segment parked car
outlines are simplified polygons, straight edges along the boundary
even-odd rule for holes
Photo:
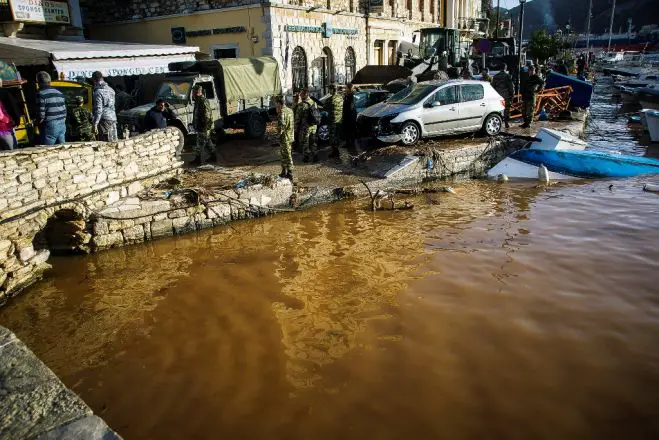
[[[357,125],[361,136],[372,136],[385,143],[401,142],[405,145],[413,145],[422,138],[451,134],[481,131],[490,136],[496,135],[502,130],[505,101],[487,82],[471,80],[449,80],[421,83],[405,88],[387,100],[366,109],[358,116]]]
[[[355,104],[358,113],[373,105],[380,103],[391,97],[393,94],[387,90],[373,89],[362,89],[355,92]],[[321,111],[322,118],[317,130],[317,142],[320,144],[326,144],[329,140],[328,113],[325,111]],[[330,95],[328,94],[317,100],[315,100],[318,105],[324,108],[329,101]]]

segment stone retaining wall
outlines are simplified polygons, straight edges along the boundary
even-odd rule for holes
[[[293,186],[288,179],[274,181],[271,185],[259,184],[240,189],[218,191],[202,196],[198,202],[190,202],[181,196],[147,200],[134,197],[127,198],[100,211],[92,216],[93,250],[100,250],[128,245],[163,237],[186,233],[227,223],[235,220],[251,218],[269,214],[290,207]]]
[[[175,158],[175,151],[183,140],[180,131],[172,129],[153,132],[114,143],[95,142],[69,144],[52,147],[37,147],[0,153],[0,304],[11,294],[18,291],[38,278],[43,271],[48,268],[49,246],[44,241],[43,232],[48,225],[54,226],[53,218],[65,217],[59,224],[60,230],[68,228],[75,242],[71,247],[84,251],[88,250],[92,236],[85,226],[90,213],[116,202],[122,198],[136,193],[149,186],[178,173],[182,163]]]

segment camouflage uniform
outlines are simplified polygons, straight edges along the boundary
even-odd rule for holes
[[[328,105],[329,144],[334,149],[338,149],[340,141],[340,130],[342,121],[343,103],[343,98],[340,94],[336,93],[330,98]]]
[[[293,114],[294,118],[294,135],[293,146],[295,147],[295,151],[299,153],[301,152],[301,145],[300,141],[298,137],[299,123],[299,111],[301,107],[299,102],[293,102],[292,109]]]
[[[205,160],[203,156],[205,152],[211,157],[215,152],[215,146],[212,141],[212,136],[213,119],[211,106],[207,98],[201,95],[194,97],[195,103],[193,113],[193,126],[196,132],[196,142],[194,150],[195,154],[201,161]]]
[[[297,110],[298,113],[296,122],[297,136],[299,147],[307,158],[316,155],[316,151],[315,138],[317,127],[309,124],[310,112],[317,107],[311,98],[307,98],[307,100],[299,104]]]
[[[72,136],[74,140],[83,142],[87,141],[91,141],[94,139],[92,131],[93,128],[92,123],[92,114],[83,107],[79,106],[72,109],[68,116],[69,120],[68,121],[69,128],[67,130]]]
[[[511,75],[503,69],[495,75],[492,80],[492,87],[505,99],[505,104],[504,121],[507,128],[509,125],[509,118],[512,101],[514,94],[514,84]]]
[[[544,81],[536,74],[529,76],[525,83],[525,87],[522,89],[524,126],[529,127],[532,125],[536,106],[536,95],[544,86]]]
[[[282,175],[290,175],[294,168],[292,157],[292,145],[294,134],[294,115],[291,109],[284,105],[278,118],[277,130],[279,141],[281,159]]]

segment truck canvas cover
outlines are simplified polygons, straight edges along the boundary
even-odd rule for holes
[[[222,59],[218,60],[224,76],[224,89],[227,101],[248,100],[264,97],[269,97],[281,94],[281,85],[278,70],[278,65],[276,61],[273,57],[252,57],[248,58],[242,58]]]

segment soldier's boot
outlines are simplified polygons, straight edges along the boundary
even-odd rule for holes
[[[286,177],[289,172],[286,167],[282,167],[282,170],[280,174],[279,175],[280,178],[286,178]]]
[[[200,155],[196,155],[194,159],[190,163],[191,166],[198,166],[202,164],[201,156]]]
[[[332,150],[330,154],[327,156],[330,158],[339,158],[340,156],[340,154],[338,146],[334,145],[336,146],[332,146]]]
[[[293,180],[293,175],[291,171],[289,170],[288,170],[285,176],[285,178],[289,179],[291,182],[292,183],[294,179]]]
[[[319,162],[319,156],[315,153],[314,152],[312,162],[315,163]]]

